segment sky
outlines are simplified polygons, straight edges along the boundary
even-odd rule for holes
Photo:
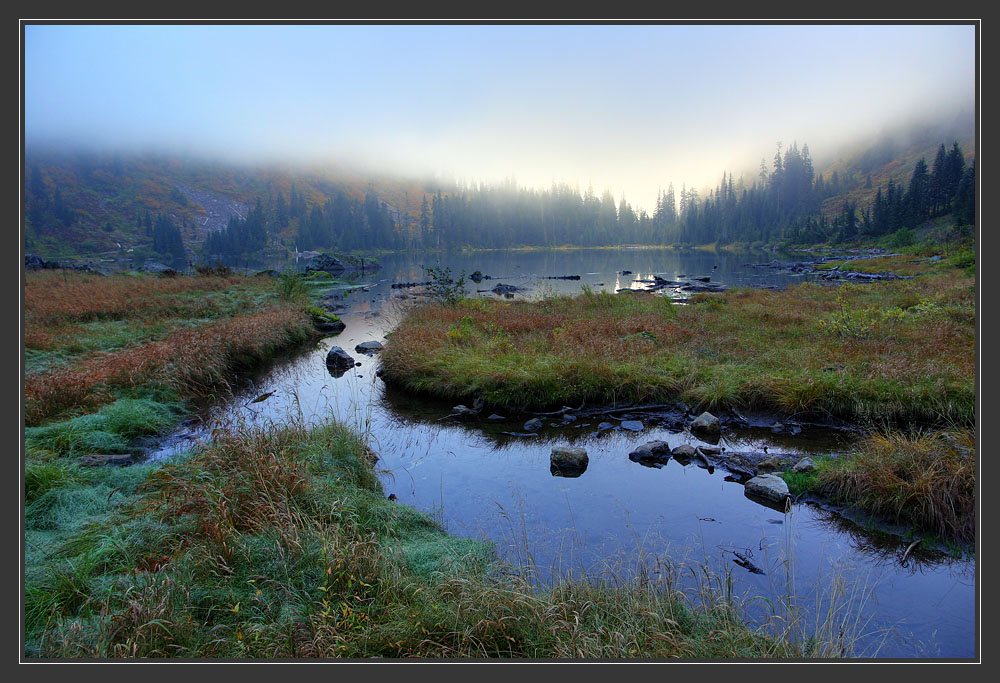
[[[938,110],[975,109],[975,33],[972,25],[635,25],[619,26],[407,25],[160,25],[27,25],[24,34],[24,128],[26,143],[82,144],[102,149],[153,149],[247,161],[326,162],[400,174],[482,183],[512,178],[525,186],[548,187],[554,181],[612,193],[652,212],[660,188],[715,185],[724,171],[741,173],[774,156],[776,142],[808,144],[814,158],[844,142]]]

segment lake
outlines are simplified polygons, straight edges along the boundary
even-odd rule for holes
[[[544,582],[570,575],[624,580],[677,563],[731,577],[735,595],[764,596],[745,605],[749,616],[762,620],[784,596],[794,595],[797,608],[813,623],[833,607],[851,615],[858,637],[856,656],[960,658],[975,656],[975,561],[916,546],[906,557],[909,541],[850,521],[838,512],[800,501],[786,513],[752,502],[726,472],[671,461],[659,469],[630,461],[627,454],[640,443],[659,438],[674,446],[697,439],[648,418],[641,432],[608,430],[595,435],[596,420],[546,428],[533,438],[503,434],[522,431],[525,416],[502,422],[448,420],[451,404],[387,389],[376,376],[378,357],[355,353],[354,345],[369,340],[383,341],[401,315],[410,289],[392,289],[392,283],[427,281],[422,265],[449,267],[454,275],[479,271],[491,279],[466,285],[469,295],[495,297],[487,291],[500,282],[524,288],[516,297],[532,298],[555,293],[578,293],[583,285],[611,292],[658,274],[664,278],[702,277],[731,286],[786,286],[810,277],[746,266],[777,260],[806,260],[812,255],[642,249],[392,254],[380,257],[381,269],[356,281],[364,288],[332,291],[348,309],[340,313],[347,329],[248,378],[235,397],[206,414],[204,425],[187,427],[165,441],[156,458],[174,453],[207,434],[212,421],[262,423],[296,419],[311,422],[336,417],[368,435],[380,458],[378,466],[386,493],[433,516],[452,534],[492,541],[503,558]],[[850,432],[810,428],[795,436],[775,435],[766,428],[725,431],[721,446],[743,451],[768,448],[771,453],[839,453],[850,447]],[[579,478],[557,477],[550,472],[549,453],[555,444],[586,447],[590,464]],[[341,346],[361,364],[338,378],[329,374],[324,359],[330,346]],[[734,563],[737,552],[764,573],[752,573]],[[683,587],[695,591],[697,576],[681,571]],[[270,399],[247,407],[248,401],[267,391],[276,392]],[[577,274],[580,280],[546,279]]]

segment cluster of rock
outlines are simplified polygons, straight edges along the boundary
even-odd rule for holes
[[[339,346],[332,346],[328,351],[326,359],[326,364],[328,369],[334,376],[338,377],[348,370],[361,365],[361,363],[356,361],[349,353]],[[383,346],[380,342],[374,341],[360,342],[355,348],[355,352],[370,356],[382,350]]]
[[[751,499],[782,510],[789,497],[789,490],[786,482],[778,473],[787,470],[799,473],[815,471],[815,463],[808,457],[797,459],[793,456],[750,453],[724,453],[725,449],[715,445],[682,443],[672,449],[666,441],[656,440],[637,445],[628,455],[631,460],[648,467],[661,468],[672,458],[683,465],[696,463],[712,472],[715,467],[722,467],[733,475],[726,480],[739,481],[745,484],[745,494]],[[721,425],[719,419],[705,411],[689,424],[691,434],[701,440],[717,444],[721,435]]]
[[[904,279],[908,279],[912,276],[902,276],[891,272],[875,273],[864,273],[848,270],[841,270],[840,266],[824,269],[816,267],[834,261],[846,261],[899,255],[886,253],[883,249],[859,252],[848,256],[841,255],[821,257],[817,259],[808,261],[772,261],[768,263],[756,264],[747,264],[747,267],[772,269],[778,272],[796,274],[817,274],[823,281],[856,281],[863,282]]]

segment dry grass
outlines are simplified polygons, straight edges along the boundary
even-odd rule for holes
[[[90,411],[112,400],[116,389],[128,389],[154,384],[168,387],[181,397],[197,397],[225,384],[233,370],[265,357],[277,349],[308,338],[313,332],[309,317],[296,306],[273,308],[190,329],[181,329],[158,341],[114,352],[94,354],[70,366],[28,376],[25,380],[25,419],[28,426],[70,410]]]
[[[202,295],[234,288],[247,282],[247,278],[237,276],[217,277],[180,277],[167,278],[119,275],[106,277],[92,274],[48,271],[33,271],[25,274],[24,311],[26,328],[35,330],[65,322],[83,322],[105,318],[114,319],[160,317],[203,317],[207,304]]]

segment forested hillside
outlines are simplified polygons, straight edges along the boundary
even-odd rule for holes
[[[681,184],[679,192],[668,178],[651,213],[609,193],[557,184],[543,190],[518,187],[513,181],[465,186],[351,174],[342,170],[239,166],[152,155],[108,155],[31,150],[26,156],[24,234],[26,249],[46,256],[110,254],[130,251],[172,259],[200,261],[264,251],[336,249],[340,251],[462,248],[759,243],[839,243],[914,229],[947,215],[954,225],[973,225],[975,214],[974,138],[966,127],[947,139],[932,139],[944,132],[926,130],[903,139],[887,137],[844,154],[824,168],[816,168],[807,143],[783,145],[750,178],[722,170],[716,187],[698,189]]]

